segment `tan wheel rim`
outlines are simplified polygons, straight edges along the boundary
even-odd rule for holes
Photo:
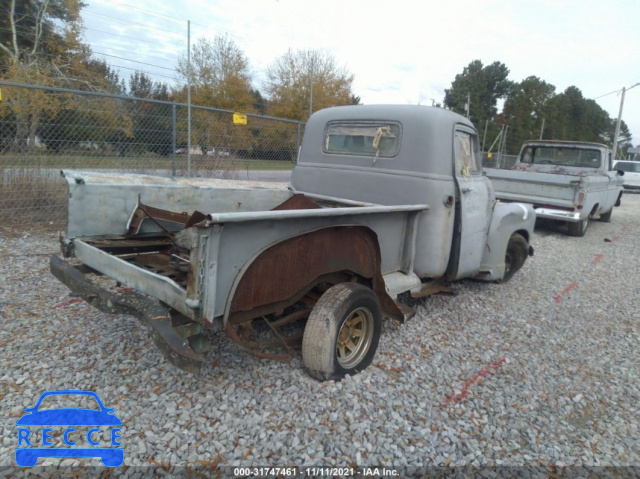
[[[336,345],[336,353],[338,362],[343,369],[351,369],[355,367],[363,360],[370,348],[373,336],[374,323],[372,313],[366,308],[358,308],[349,315],[340,328]]]

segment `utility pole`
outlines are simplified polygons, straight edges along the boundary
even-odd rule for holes
[[[466,117],[469,118],[470,116],[470,93],[468,93],[467,100],[465,107],[466,113]]]
[[[545,122],[545,118],[543,118],[542,123],[542,124],[540,132],[540,138],[538,139],[542,140],[543,138],[543,134]]]
[[[313,63],[311,64],[310,79],[310,97],[309,112],[309,116],[311,116],[313,112],[313,88],[314,72]]]
[[[613,160],[615,161],[617,153],[617,147],[621,121],[622,114],[624,101],[626,90],[629,90],[639,85],[640,85],[640,81],[628,88],[622,87],[622,93],[619,111],[619,114],[617,120],[612,150],[613,154]]]
[[[188,70],[187,81],[188,85],[187,94],[188,120],[187,163],[187,176],[190,177],[191,175],[191,78],[192,72],[191,67],[191,63],[190,34],[190,20],[188,20]]]
[[[488,119],[486,119],[485,123],[485,127],[484,132],[482,144],[482,151],[484,154],[484,150],[486,138],[488,126]]]

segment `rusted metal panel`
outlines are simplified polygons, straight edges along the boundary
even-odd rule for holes
[[[140,232],[143,222],[148,219],[165,231],[168,229],[176,230],[182,230],[191,216],[186,212],[178,213],[144,205],[139,203],[132,216],[126,236],[133,236]]]
[[[317,209],[321,208],[319,205],[302,194],[294,194],[294,195],[276,207],[272,208],[272,211],[287,210],[310,209]]]
[[[177,367],[194,374],[199,374],[201,365],[206,358],[194,350],[189,343],[174,329],[169,311],[158,301],[133,291],[127,292],[121,295],[116,295],[94,284],[70,264],[53,255],[50,259],[50,269],[52,274],[72,290],[75,294],[102,311],[112,314],[124,314],[136,316],[146,325],[154,342],[168,360]]]
[[[75,256],[85,264],[126,285],[156,298],[176,309],[189,318],[194,319],[195,315],[194,311],[185,305],[184,299],[185,291],[177,282],[167,277],[133,265],[128,261],[120,257],[114,256],[85,242],[75,239],[74,244]]]
[[[347,272],[353,275],[370,281],[384,311],[389,315],[400,320],[403,316],[385,290],[385,286],[380,271],[380,252],[375,233],[364,227],[330,227],[291,238],[275,245],[263,252],[248,268],[239,283],[232,301],[230,309],[231,315],[240,312],[248,312],[273,306],[274,310],[292,298],[300,297],[305,292],[302,288],[312,289],[319,279],[328,274]]]

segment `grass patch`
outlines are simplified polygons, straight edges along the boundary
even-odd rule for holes
[[[27,155],[12,154],[0,156],[0,168],[17,169],[45,168],[58,169],[109,169],[124,170],[132,172],[160,170],[165,171],[173,171],[174,165],[172,158],[156,156],[111,157],[103,156],[73,155]],[[280,161],[261,159],[246,159],[230,157],[213,157],[194,154],[191,158],[191,167],[192,171],[219,169],[229,170],[262,171],[285,171],[294,169],[295,163],[290,161]],[[185,155],[176,155],[175,170],[187,170],[187,159]]]

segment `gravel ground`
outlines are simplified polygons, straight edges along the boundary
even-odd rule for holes
[[[147,337],[145,328],[131,317],[106,315],[81,302],[69,303],[68,290],[48,273],[48,255],[57,251],[56,234],[31,231],[0,236],[0,345],[0,476],[16,473],[10,467],[17,442],[16,421],[43,391],[58,389],[94,390],[124,423],[122,434],[126,466],[153,466],[157,474],[170,467],[208,467],[216,464],[278,466],[393,466],[412,476],[436,466],[640,466],[639,304],[638,299],[640,244],[640,195],[626,194],[610,223],[592,222],[584,239],[566,236],[560,225],[539,225],[532,242],[536,252],[510,282],[502,285],[463,281],[452,286],[457,296],[434,296],[419,303],[417,316],[404,326],[385,321],[383,336],[373,365],[362,374],[337,382],[318,383],[303,372],[299,355],[288,365],[246,355],[221,333],[211,334],[214,345],[201,378],[192,377],[169,365]],[[101,464],[98,459],[81,461],[64,459],[60,467],[82,467]],[[129,476],[143,475],[148,469],[131,468]]]

